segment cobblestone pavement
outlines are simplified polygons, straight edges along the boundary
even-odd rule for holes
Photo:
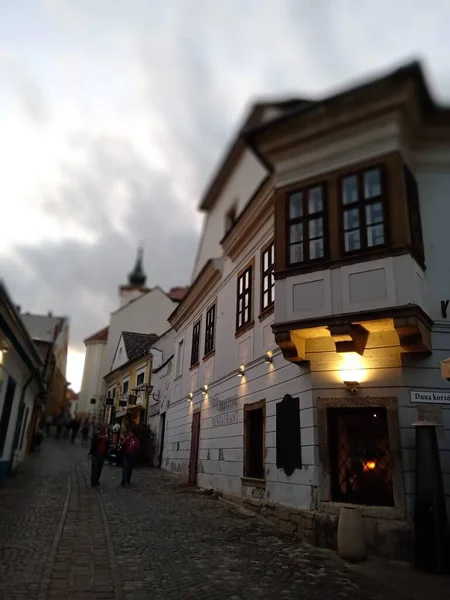
[[[301,544],[255,518],[246,517],[219,501],[190,491],[166,472],[141,468],[134,471],[132,487],[121,489],[119,468],[106,466],[98,490],[88,486],[89,465],[85,449],[74,448],[66,441],[46,440],[41,452],[30,457],[20,473],[0,488],[0,599],[136,600],[145,599],[269,599],[298,598],[310,600],[320,599],[385,600],[381,592],[360,586],[328,556]]]

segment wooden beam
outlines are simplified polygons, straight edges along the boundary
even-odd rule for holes
[[[277,331],[275,334],[275,341],[280,348],[285,359],[289,361],[298,363],[306,361],[306,340],[295,332],[285,331]]]
[[[431,354],[432,350],[431,338],[431,334],[430,330],[422,320],[414,316],[407,317],[400,317],[394,318],[394,326],[399,338],[400,345],[405,352]]]
[[[366,345],[369,333],[365,328],[358,324],[347,323],[347,324],[330,325],[328,328],[332,339],[335,344],[336,352],[342,353],[349,352],[356,352],[361,355],[363,355]]]

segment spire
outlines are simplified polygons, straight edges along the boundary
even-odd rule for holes
[[[136,262],[132,272],[128,276],[128,281],[130,286],[139,287],[144,287],[146,282],[146,276],[143,267],[142,263],[143,257],[143,248],[141,244],[138,248]]]

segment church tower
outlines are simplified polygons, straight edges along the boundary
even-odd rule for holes
[[[143,249],[141,245],[138,248],[136,260],[133,270],[128,274],[128,284],[119,286],[120,307],[124,306],[133,300],[150,291],[145,285],[147,278],[143,268]]]

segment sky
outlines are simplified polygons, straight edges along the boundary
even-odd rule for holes
[[[253,100],[270,97],[318,98],[414,59],[421,59],[433,94],[439,102],[450,101],[450,38],[448,34],[450,3],[446,0],[379,0],[375,2],[346,0],[61,0],[19,0],[0,4],[0,274],[14,300],[25,311],[69,316],[71,327],[67,377],[76,391],[80,388],[84,357],[83,338],[108,324],[109,313],[118,306],[118,290],[134,264],[138,243],[143,242],[147,285],[166,288],[189,284],[202,218],[197,209],[201,195],[217,163]]]

